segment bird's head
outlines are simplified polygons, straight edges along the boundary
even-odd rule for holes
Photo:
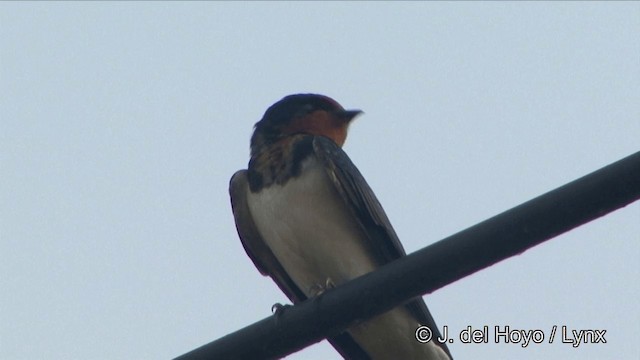
[[[287,96],[269,107],[260,121],[255,124],[255,129],[251,141],[251,156],[255,155],[262,149],[286,137],[297,134],[304,134],[324,136],[333,140],[338,146],[342,146],[346,139],[348,126],[353,119],[363,111],[359,110],[346,110],[334,100],[326,96],[315,94],[296,94]]]

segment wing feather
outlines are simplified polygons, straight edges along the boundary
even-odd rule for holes
[[[361,225],[364,231],[368,235],[372,252],[376,257],[381,266],[406,255],[405,251],[402,246],[384,210],[364,178],[345,152],[330,139],[320,136],[315,136],[313,142],[314,153],[323,164],[336,189]],[[438,328],[423,299],[419,297],[409,302],[404,305],[408,310],[421,324],[429,326],[436,335],[440,336]],[[437,343],[451,358],[451,355],[446,345]]]

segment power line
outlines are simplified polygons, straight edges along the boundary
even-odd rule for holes
[[[519,254],[534,246],[640,199],[640,151],[625,158],[473,226],[389,264],[375,271],[330,290],[317,297],[284,309],[269,317],[180,356],[176,360],[276,358],[282,357],[342,331],[355,323],[385,312],[417,296],[431,292],[509,257]]]

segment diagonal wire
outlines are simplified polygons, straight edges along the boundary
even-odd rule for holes
[[[317,297],[287,308],[275,314],[178,357],[179,360],[205,359],[227,359],[280,358],[342,331],[351,325],[387,311],[414,297],[431,292],[509,257],[519,254],[534,246],[640,199],[640,151],[605,167],[493,217],[382,267],[375,271],[330,290]]]

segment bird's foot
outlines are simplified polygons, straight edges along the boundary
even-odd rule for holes
[[[317,284],[317,283],[311,286],[309,290],[312,296],[312,297],[316,297],[322,294],[326,291],[332,288],[335,288],[335,285],[331,279],[332,278],[327,278],[324,285]]]
[[[271,307],[272,314],[273,312],[276,316],[277,317],[281,315],[286,309],[292,306],[293,305],[276,303]]]

